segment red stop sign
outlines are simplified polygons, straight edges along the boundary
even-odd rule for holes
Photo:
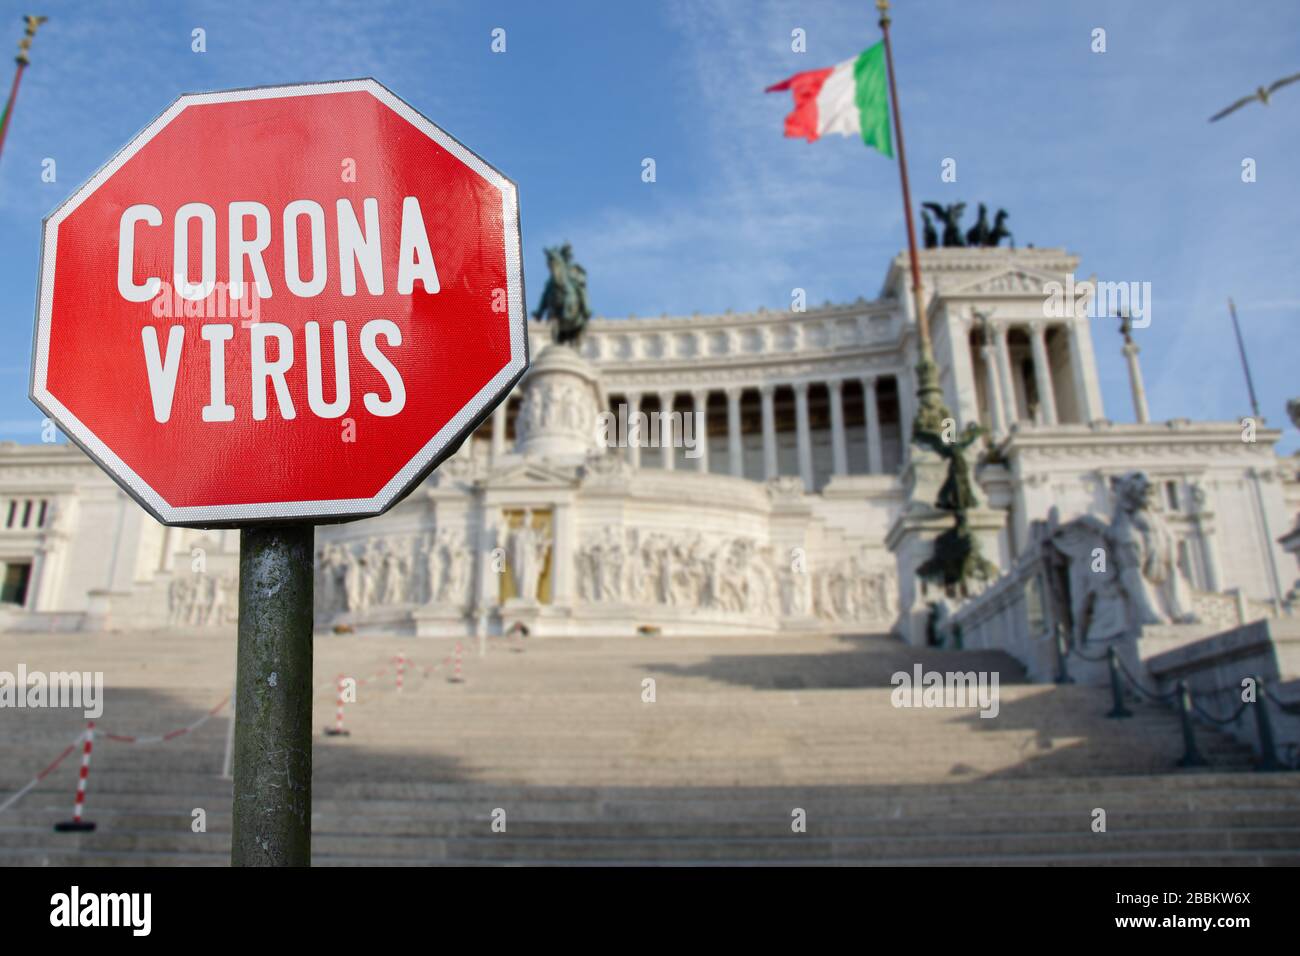
[[[232,525],[281,520],[336,521],[384,512],[436,467],[501,401],[528,366],[517,193],[511,181],[375,81],[369,79],[182,96],[44,221],[31,398],[156,518],[169,524]]]

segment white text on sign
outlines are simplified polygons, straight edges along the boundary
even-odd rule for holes
[[[324,207],[312,200],[290,201],[281,212],[284,286],[293,297],[311,298],[322,294],[330,278],[326,252],[331,244],[338,250],[338,292],[348,297],[358,295],[358,271],[367,293],[377,296],[385,293],[378,200],[363,198],[360,219],[351,201],[342,197],[335,202],[334,237],[328,237]],[[172,285],[179,296],[193,302],[205,301],[217,288],[217,212],[208,204],[193,202],[178,207],[172,221]],[[231,295],[242,300],[246,275],[258,299],[271,299],[276,291],[262,256],[273,240],[271,211],[261,203],[239,201],[228,205],[228,272]],[[267,418],[269,392],[273,391],[281,418],[292,419],[298,414],[285,379],[297,353],[292,329],[282,323],[258,322],[250,325],[251,413],[254,421]],[[321,325],[316,322],[305,322],[304,333],[308,408],[320,418],[340,418],[351,406],[348,324],[340,319],[332,324],[335,385],[333,401],[324,400]],[[405,388],[398,370],[379,347],[398,348],[402,343],[401,329],[389,319],[375,318],[362,324],[357,340],[361,355],[385,381],[388,397],[369,391],[361,399],[369,413],[382,417],[397,415],[405,405]],[[406,196],[400,217],[396,293],[412,295],[417,279],[427,295],[439,293],[440,283],[417,197]],[[163,227],[163,216],[155,205],[137,204],[125,208],[119,223],[117,279],[118,293],[128,302],[148,302],[168,287],[160,276],[135,277],[137,229]],[[184,325],[171,325],[164,344],[151,324],[140,331],[155,421],[169,422],[186,337]],[[230,422],[236,419],[235,407],[226,401],[226,343],[235,337],[233,324],[214,323],[201,326],[200,337],[207,342],[211,397],[200,413],[204,422]],[[299,245],[305,227],[310,271],[306,278]],[[192,256],[190,226],[198,222],[199,248]],[[198,282],[190,280],[195,260],[200,268]],[[274,359],[267,354],[270,338],[277,344]]]

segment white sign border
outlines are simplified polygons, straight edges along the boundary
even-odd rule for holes
[[[401,500],[503,399],[529,366],[528,340],[522,269],[522,242],[516,184],[373,78],[261,87],[181,95],[44,220],[29,396],[70,438],[156,519],[167,525],[210,527],[284,522],[332,523],[380,514]],[[511,357],[507,364],[371,498],[177,507],[166,501],[46,388],[58,225],[172,120],[191,105],[326,94],[367,91],[437,143],[499,190],[502,202]]]

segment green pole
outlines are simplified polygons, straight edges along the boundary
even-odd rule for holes
[[[310,866],[311,855],[313,549],[315,528],[310,524],[245,528],[241,531],[234,778],[234,798],[231,861],[233,866]]]

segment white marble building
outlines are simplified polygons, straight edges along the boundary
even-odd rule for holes
[[[441,471],[380,518],[318,529],[318,625],[425,635],[498,632],[522,621],[535,633],[633,635],[640,628],[695,634],[890,629],[916,641],[915,613],[931,597],[911,573],[946,518],[928,510],[926,478],[907,442],[915,394],[916,326],[906,285],[906,256],[891,262],[878,298],[802,311],[594,320],[579,351],[547,349],[548,329],[532,328],[534,365],[516,392]],[[991,433],[976,475],[986,503],[976,524],[990,560],[1011,566],[1037,518],[1109,512],[1109,478],[1138,468],[1160,487],[1160,506],[1178,540],[1180,572],[1197,592],[1237,590],[1256,601],[1281,603],[1292,584],[1293,560],[1278,543],[1300,510],[1299,464],[1274,453],[1281,432],[1261,425],[1249,436],[1241,422],[1110,422],[1099,386],[1093,348],[1121,348],[1113,322],[1079,315],[1047,316],[1051,285],[1073,275],[1078,259],[1059,249],[936,249],[923,252],[926,307],[947,401],[959,428],[978,421]],[[234,615],[238,532],[165,528],[155,523],[73,446],[0,444],[0,560],[5,566],[0,623],[14,628],[216,626]],[[609,449],[598,447],[600,411],[628,420],[638,413],[679,412],[679,442]],[[1108,396],[1114,413],[1128,418],[1130,396]]]

